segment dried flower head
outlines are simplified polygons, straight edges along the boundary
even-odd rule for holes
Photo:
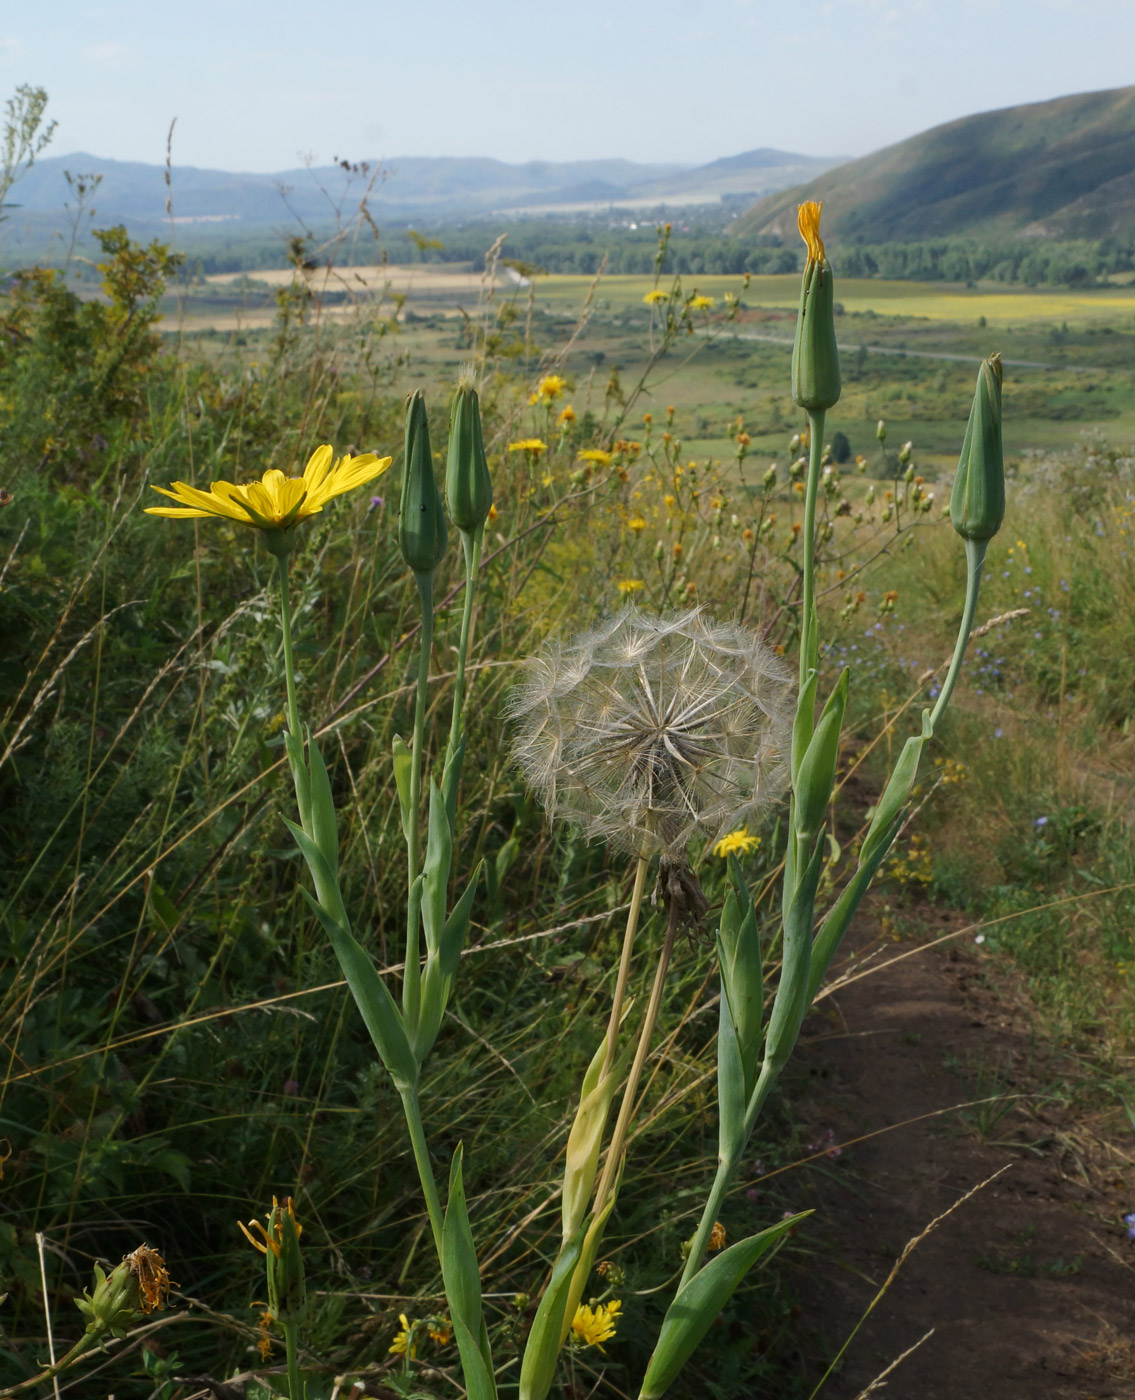
[[[791,673],[753,633],[736,624],[714,625],[699,608],[664,618],[648,615],[631,606],[590,632],[566,644],[553,642],[527,664],[525,677],[511,698],[508,712],[517,723],[513,756],[550,815],[578,823],[589,835],[609,841],[639,856],[656,852],[679,860],[695,835],[712,839],[757,819],[786,788],[794,700]]]

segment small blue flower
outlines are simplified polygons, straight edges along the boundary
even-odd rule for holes
[[[1038,829],[1044,828],[1048,822],[1047,816],[1041,816],[1034,820],[1034,826]]]
[[[1127,1230],[1129,1240],[1135,1241],[1135,1212],[1131,1212],[1123,1215],[1123,1222]]]

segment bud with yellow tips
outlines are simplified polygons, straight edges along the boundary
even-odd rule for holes
[[[802,280],[792,359],[792,396],[798,405],[812,412],[826,411],[838,401],[842,389],[834,323],[834,280],[819,231],[821,204],[808,201],[798,206],[798,228],[809,250]]]

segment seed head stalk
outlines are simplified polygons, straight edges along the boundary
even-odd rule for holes
[[[627,921],[607,1032],[605,1054],[600,1078],[604,1080],[611,1070],[616,1054],[618,1033],[621,1021],[634,944],[639,920],[649,862],[648,857],[640,855],[637,860],[634,886]]]
[[[429,662],[432,649],[434,622],[433,595],[433,572],[414,570],[419,595],[421,611],[420,645],[412,744],[409,819],[406,836],[407,850],[407,897],[406,950],[404,974],[406,1005],[414,1015],[419,1004],[420,968],[420,898],[414,888],[420,869],[420,846],[422,767],[426,707],[428,696]]]
[[[664,940],[635,1055],[628,1078],[611,1142],[596,1192],[594,1210],[595,1216],[600,1216],[613,1190],[625,1146],[628,1128],[634,1109],[638,1085],[649,1050],[659,1012],[678,927],[680,911],[676,903],[671,906]]]
[[[298,1328],[294,1320],[281,1323],[284,1334],[286,1357],[287,1379],[290,1400],[305,1400],[305,1389],[299,1373],[298,1364]]]

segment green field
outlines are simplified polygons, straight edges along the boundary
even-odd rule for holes
[[[1086,291],[837,279],[845,391],[828,424],[848,437],[853,453],[873,454],[877,419],[886,418],[891,443],[913,439],[925,471],[953,470],[972,387],[973,364],[995,349],[1006,358],[1007,449],[1014,464],[1031,451],[1068,448],[1094,427],[1123,442],[1135,439],[1135,289],[1123,287]],[[403,341],[412,341],[412,373],[449,380],[462,360],[464,317],[493,322],[507,314],[512,332],[530,331],[519,363],[533,371],[549,355],[569,374],[576,412],[601,411],[611,369],[617,368],[623,389],[638,383],[648,363],[652,312],[643,299],[655,284],[647,277],[540,276],[528,288],[507,281],[485,302],[480,279],[464,267],[432,265],[385,269],[390,295],[376,295],[374,280],[343,271],[331,280],[315,280],[326,316],[363,324],[395,313],[394,293],[406,298],[397,315]],[[785,388],[798,289],[796,276],[753,277],[746,288],[737,277],[687,279],[682,293],[711,297],[715,306],[694,316],[694,330],[652,374],[635,404],[636,413],[662,414],[671,403],[678,411],[685,448],[692,458],[731,456],[736,422],[742,419],[754,451],[775,460],[800,422]],[[241,339],[256,358],[275,312],[273,290],[288,279],[283,271],[251,278],[217,277],[192,290],[179,310],[167,301],[167,324]],[[589,316],[564,357],[556,352],[576,331],[590,297]],[[740,299],[733,321],[723,311],[727,293]]]

